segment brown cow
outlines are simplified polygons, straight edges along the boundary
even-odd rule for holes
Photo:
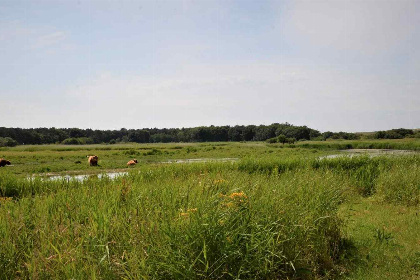
[[[97,166],[98,164],[98,156],[94,155],[92,156],[87,156],[88,158],[88,162],[90,165],[91,166]]]
[[[11,165],[11,162],[2,158],[0,158],[0,167],[3,167],[7,165]]]
[[[136,164],[138,163],[137,159],[132,159],[134,160],[130,160],[127,164],[127,166],[137,165]]]

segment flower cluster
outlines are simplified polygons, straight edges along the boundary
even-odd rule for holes
[[[228,208],[232,208],[238,206],[243,205],[248,202],[248,198],[245,194],[245,193],[241,191],[242,192],[235,192],[229,195],[226,195],[220,194],[220,198],[221,197],[225,199],[225,203],[223,203],[223,206]]]
[[[191,213],[197,212],[199,210],[196,208],[191,208],[193,209],[189,209],[185,212],[181,212],[180,214],[180,217],[185,217],[185,218],[189,217]]]
[[[245,192],[238,192],[236,193],[231,193],[233,194],[229,195],[229,198],[233,200],[241,199],[245,199],[249,198],[243,193]]]

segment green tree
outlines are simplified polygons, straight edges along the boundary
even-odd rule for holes
[[[294,144],[296,141],[296,139],[294,138],[286,138],[286,142],[289,144]]]
[[[278,142],[282,143],[284,145],[286,143],[287,139],[285,135],[281,134],[282,135],[277,136]]]

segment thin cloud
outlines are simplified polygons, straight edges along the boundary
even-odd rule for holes
[[[342,50],[352,50],[361,52],[367,54],[374,54],[377,52],[385,52],[404,45],[410,37],[415,31],[419,22],[417,13],[418,11],[418,1],[402,0],[404,1],[375,1],[371,0],[361,1],[343,1],[327,0],[317,1],[295,0],[283,19],[284,28],[289,37],[299,41],[305,41],[320,46]]]
[[[66,37],[65,33],[62,31],[58,31],[39,36],[38,37],[34,39],[33,43],[30,44],[29,48],[35,49],[40,48],[44,48],[53,46],[59,43],[64,41]]]
[[[81,84],[78,88],[68,89],[68,99],[74,99],[74,111],[82,111],[79,105],[95,107],[104,112],[114,112],[103,116],[98,120],[91,116],[93,113],[90,109],[77,115],[78,120],[89,119],[92,127],[97,127],[104,123],[111,123],[115,126],[135,127],[140,120],[144,127],[159,125],[169,127],[201,125],[205,124],[268,123],[276,121],[286,121],[299,124],[306,124],[322,130],[342,130],[343,125],[350,130],[371,130],[377,128],[376,120],[366,119],[361,122],[360,116],[379,115],[388,112],[383,118],[396,123],[394,117],[399,111],[416,112],[420,106],[419,101],[412,89],[400,94],[402,83],[384,83],[382,77],[361,75],[349,72],[344,68],[339,70],[316,66],[286,66],[261,62],[247,65],[187,65],[180,71],[171,75],[154,76],[128,75],[121,76],[109,72]],[[413,117],[408,124],[413,127],[418,117]]]
[[[0,41],[5,49],[7,47],[9,48],[29,50],[47,48],[52,47],[56,47],[60,43],[64,42],[66,38],[66,33],[53,27],[43,26],[29,26],[20,21],[14,20],[15,21],[1,22],[0,25]]]

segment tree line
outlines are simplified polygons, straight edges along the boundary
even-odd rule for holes
[[[99,130],[72,128],[28,128],[30,129],[0,127],[0,146],[11,146],[27,144],[94,144],[107,143],[111,144],[128,142],[145,143],[191,142],[247,141],[265,141],[271,139],[276,139],[280,142],[286,143],[302,140],[346,139],[349,140],[358,139],[362,136],[354,133],[340,132],[328,132],[321,133],[317,130],[304,126],[297,126],[286,123],[274,123],[270,125],[251,125],[221,126],[204,126],[189,128],[159,128],[127,129],[123,128],[119,130]],[[383,132],[380,131],[374,134],[374,138],[401,138],[415,135],[414,130],[400,129]]]
[[[420,131],[415,131],[411,129],[408,129],[400,128],[398,129],[393,129],[385,131],[377,131],[373,136],[374,139],[393,139],[412,138],[420,138]]]
[[[58,143],[67,144],[87,144],[133,142],[139,143],[194,142],[246,141],[264,141],[270,138],[283,134],[298,140],[304,139],[308,140],[314,137],[321,135],[319,131],[303,126],[296,126],[286,123],[283,124],[276,123],[269,125],[257,125],[215,126],[204,126],[189,128],[159,128],[127,129],[123,128],[119,130],[99,130],[72,128],[12,128],[0,127],[0,142],[5,146],[11,146],[14,144],[54,144]]]

